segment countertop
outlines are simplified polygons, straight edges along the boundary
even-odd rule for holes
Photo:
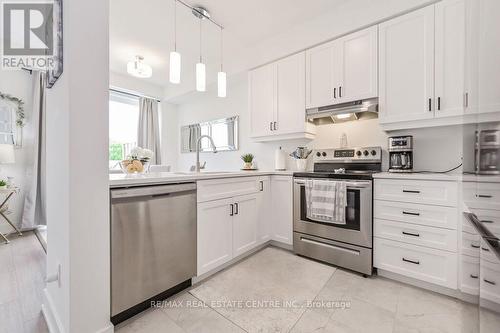
[[[295,171],[236,171],[214,172],[165,172],[149,173],[140,175],[130,174],[109,174],[109,185],[111,188],[132,186],[151,185],[175,183],[190,182],[201,180],[241,177],[275,175],[292,176]]]
[[[494,175],[476,175],[472,174],[450,173],[445,174],[441,173],[396,173],[382,172],[373,174],[373,177],[377,179],[397,179],[420,180],[449,181],[477,182],[492,183],[500,183],[500,176]]]

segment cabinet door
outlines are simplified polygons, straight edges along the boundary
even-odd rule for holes
[[[293,207],[292,178],[288,176],[274,176],[271,178],[272,198],[273,235],[273,240],[281,242],[289,245],[293,245]]]
[[[232,251],[232,219],[230,205],[234,200],[230,199],[217,200],[198,204],[197,219],[197,276],[203,274],[231,260],[233,256]]]
[[[233,235],[233,257],[236,257],[248,251],[257,245],[258,221],[259,216],[257,211],[258,207],[258,194],[250,194],[252,195],[239,196],[234,198],[234,206],[233,227],[232,231]]]
[[[274,121],[274,117],[276,102],[275,79],[275,64],[270,64],[251,71],[249,75],[249,103],[251,123],[251,136],[253,137],[269,135],[272,131],[272,124]]]
[[[305,125],[305,52],[301,52],[281,60],[276,64],[277,68],[277,115],[275,121],[277,122],[276,131],[277,134],[284,134],[304,131]]]
[[[462,115],[464,110],[465,50],[465,0],[446,0],[435,4],[436,15],[435,20],[435,112],[435,117],[441,117]]]
[[[261,183],[261,191],[258,195],[258,211],[259,215],[258,230],[258,243],[263,244],[271,239],[273,219],[272,216],[272,204],[271,185],[270,178],[266,177],[260,181]]]
[[[378,96],[378,73],[377,68],[378,64],[377,25],[367,29],[342,37],[339,41],[339,48],[341,55],[337,61],[334,56],[334,61],[339,63],[341,69],[339,81],[339,91],[340,103],[349,102]],[[334,71],[334,77],[337,75]]]
[[[433,102],[434,94],[434,6],[430,6],[379,24],[379,43],[380,48],[379,59],[379,123],[389,123],[401,121],[408,121],[432,118],[434,114]]]
[[[332,75],[333,69],[333,49],[336,41],[324,44],[306,51],[306,108],[315,108],[330,105],[334,103]]]

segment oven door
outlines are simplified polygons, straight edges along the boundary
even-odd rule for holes
[[[306,215],[306,210],[305,178],[294,178],[294,231],[323,238],[365,247],[372,248],[372,180],[334,180],[337,181],[345,181],[347,186],[347,194],[346,221],[346,225],[320,222],[309,219]]]

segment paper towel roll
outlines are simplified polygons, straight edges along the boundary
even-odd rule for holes
[[[280,148],[275,151],[275,170],[286,170],[286,153],[279,147]]]

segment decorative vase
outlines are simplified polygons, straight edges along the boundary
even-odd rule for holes
[[[306,171],[307,165],[307,159],[296,159],[296,164],[298,172],[299,171]]]
[[[242,168],[247,169],[252,169],[252,162],[245,162],[244,165],[244,167]]]

